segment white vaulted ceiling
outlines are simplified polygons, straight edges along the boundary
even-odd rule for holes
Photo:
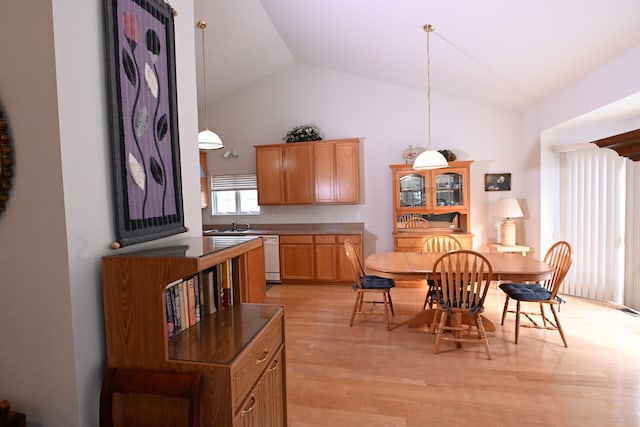
[[[207,55],[209,103],[294,62],[298,62],[415,88],[426,88],[426,36],[422,28],[424,24],[432,23],[437,31],[431,38],[431,84],[433,92],[505,108],[524,110],[640,43],[640,0],[449,0],[195,0],[196,19],[207,19]],[[199,59],[200,34],[196,33],[197,54]]]

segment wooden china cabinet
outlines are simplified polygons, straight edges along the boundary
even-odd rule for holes
[[[470,166],[473,161],[454,161],[449,163],[449,167],[440,169],[428,170],[414,170],[411,164],[397,164],[389,165],[392,171],[393,207],[393,223],[394,251],[420,251],[424,241],[430,234],[449,234],[457,238],[465,249],[473,249],[473,236],[470,231]],[[428,221],[429,228],[409,229],[404,227],[406,219],[412,217],[422,217]]]

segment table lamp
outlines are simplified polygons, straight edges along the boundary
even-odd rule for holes
[[[500,245],[511,246],[516,245],[516,226],[512,219],[522,217],[523,213],[516,198],[503,198],[498,201],[496,210],[496,214],[504,219],[501,225],[500,236]]]

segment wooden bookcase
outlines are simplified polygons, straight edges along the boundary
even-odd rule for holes
[[[283,306],[246,303],[252,295],[260,295],[256,288],[265,287],[263,244],[261,238],[245,237],[203,237],[177,241],[170,246],[104,257],[102,263],[105,325],[108,367],[181,372],[202,372],[204,382],[201,399],[201,422],[203,426],[235,426],[256,425],[280,427],[286,425],[286,394],[284,320]],[[175,281],[195,275],[228,260],[232,261],[232,306],[203,317],[199,322],[168,340],[165,294],[165,287]],[[114,416],[124,425],[148,426],[173,425],[186,413],[186,403],[179,399],[165,399],[152,396],[121,396],[120,403],[114,410]]]

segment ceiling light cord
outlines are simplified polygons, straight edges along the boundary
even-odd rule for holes
[[[427,35],[426,41],[427,53],[427,105],[428,141],[428,149],[432,149],[431,138],[431,105],[430,72],[430,33],[434,31],[433,25],[428,24],[423,27]]]
[[[224,145],[221,139],[216,133],[209,130],[208,123],[207,87],[206,66],[205,30],[207,27],[206,21],[202,20],[197,22],[197,26],[202,32],[202,48],[203,90],[205,130],[198,133],[198,146],[200,150],[212,150],[224,148]]]
[[[413,163],[413,169],[419,170],[426,169],[435,169],[448,167],[448,163],[445,157],[439,152],[432,148],[431,137],[431,105],[430,70],[430,33],[434,31],[434,27],[430,24],[427,24],[422,27],[427,34],[427,117],[427,134],[428,146],[426,150],[425,150],[417,156]]]
[[[203,87],[204,109],[204,115],[205,129],[208,129],[208,123],[207,100],[207,89],[206,66],[206,60],[205,37],[205,30],[207,26],[206,22],[203,20],[197,22],[197,27],[203,31],[201,31],[202,37],[202,54],[203,62],[202,60],[203,78]]]

